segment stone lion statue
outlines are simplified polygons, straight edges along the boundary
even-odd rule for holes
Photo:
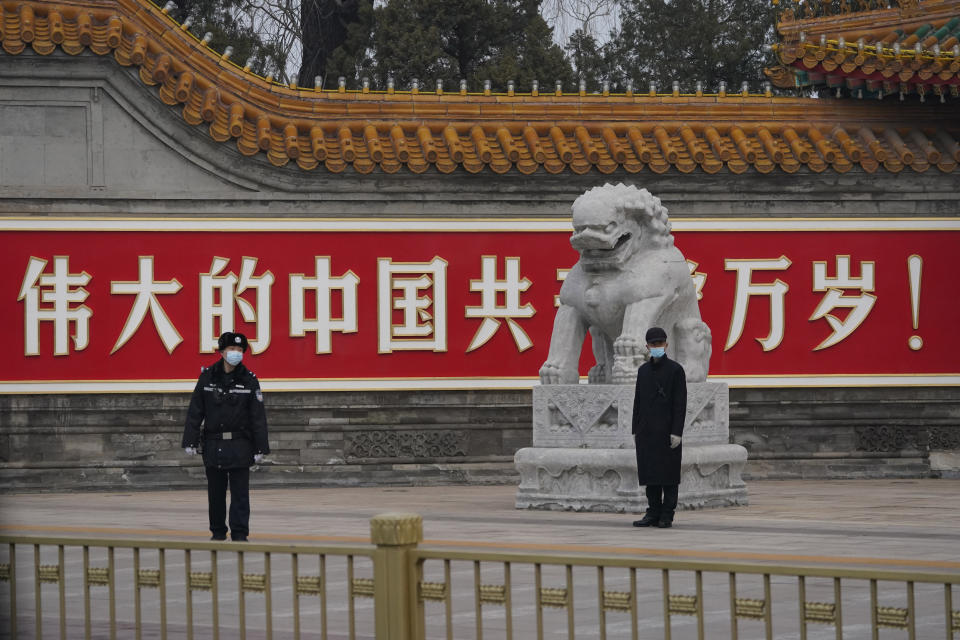
[[[572,207],[574,232],[570,241],[581,256],[561,286],[559,309],[556,314],[547,360],[539,371],[543,384],[575,384],[579,381],[578,363],[586,333],[591,335],[596,364],[589,372],[589,383],[633,384],[639,367],[649,356],[643,336],[650,326],[661,326],[668,332],[668,354],[684,367],[688,382],[701,382],[706,379],[712,347],[709,327],[701,320],[694,283],[685,258],[675,246],[666,207],[646,190],[632,186],[607,184],[589,190],[577,198]]]

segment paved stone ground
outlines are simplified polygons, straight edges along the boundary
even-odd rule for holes
[[[514,510],[514,486],[252,490],[252,541],[266,543],[339,544],[368,542],[370,517],[390,510],[422,514],[427,545],[462,550],[582,553],[621,557],[836,566],[957,575],[952,607],[960,607],[960,480],[873,480],[869,481],[762,481],[749,484],[751,506],[679,513],[673,530],[631,528],[632,515]],[[81,537],[156,538],[199,541],[207,540],[205,490],[129,493],[0,494],[0,532],[5,534]],[[473,598],[473,563],[456,561],[452,565],[454,638],[477,638]],[[599,637],[596,568],[575,568],[575,637]],[[533,568],[514,564],[512,578],[514,604],[512,625],[515,638],[536,638]],[[728,575],[704,573],[707,638],[730,638]],[[640,638],[664,638],[660,572],[639,571]],[[944,588],[916,584],[917,638],[944,638]],[[329,638],[348,637],[348,606],[341,594],[347,585],[346,561],[331,556],[328,563]],[[772,577],[776,639],[797,638],[797,578]],[[293,637],[289,558],[278,558],[273,564],[273,626],[276,637]],[[224,637],[237,637],[236,554],[221,551],[219,615]],[[868,638],[868,582],[844,581],[844,638]],[[167,567],[173,574],[168,591],[169,637],[184,637],[185,603],[183,552],[168,552]],[[67,548],[67,638],[82,636],[83,615],[80,550]],[[33,597],[32,548],[18,550],[18,636],[34,635],[34,613],[26,608]],[[117,595],[118,637],[132,637],[133,597],[129,584],[121,584]],[[267,623],[262,595],[247,594],[247,638],[262,637]],[[44,637],[58,637],[57,586],[44,585]],[[483,637],[504,637],[507,622],[503,607],[483,606]],[[210,638],[210,594],[195,591],[194,614],[198,638]],[[143,590],[145,638],[159,637],[156,591]],[[372,637],[372,600],[356,599],[356,637]],[[607,613],[607,638],[631,637],[631,622],[626,613]],[[904,585],[880,582],[880,605],[906,607]],[[567,616],[561,609],[545,609],[545,636],[566,635]],[[444,637],[445,615],[441,604],[427,604],[428,637]],[[304,637],[321,637],[315,599],[304,600]],[[833,601],[830,581],[810,579],[807,601]],[[694,617],[673,617],[673,638],[696,638]],[[693,573],[672,572],[671,593],[694,593]],[[740,577],[738,596],[763,598],[760,577]],[[610,569],[605,578],[605,589],[629,591],[627,571]],[[565,586],[563,567],[544,567],[543,586]],[[483,564],[482,583],[503,583],[502,564]],[[92,591],[94,616],[104,619],[107,609],[106,588]],[[740,638],[764,637],[762,622],[741,621]],[[117,551],[118,576],[132,575],[130,552]],[[263,571],[262,554],[248,553],[244,572]],[[811,625],[809,638],[835,638],[833,627]],[[193,571],[209,571],[209,553],[194,553]],[[0,584],[0,614],[9,618],[9,586]],[[372,576],[369,560],[356,558],[354,577]],[[427,563],[427,580],[442,581],[442,562]],[[56,563],[56,547],[43,547],[41,564]],[[93,549],[91,566],[105,566],[106,553]],[[903,630],[881,630],[880,638],[905,638]],[[156,552],[144,552],[143,566],[156,566]],[[316,558],[302,568],[300,573],[318,573]],[[94,637],[107,637],[101,622],[94,624]]]

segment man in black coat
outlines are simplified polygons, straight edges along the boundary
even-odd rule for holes
[[[682,448],[681,443],[686,412],[687,398],[685,372],[680,364],[666,356],[667,336],[663,328],[653,327],[648,330],[645,337],[651,358],[639,368],[633,405],[632,428],[635,441],[639,484],[646,487],[648,510],[642,519],[633,522],[633,526],[671,528],[677,503],[681,471]]]
[[[203,369],[194,390],[188,410],[182,444],[188,456],[202,452],[208,483],[208,503],[209,523],[213,540],[225,540],[227,535],[226,516],[226,490],[229,485],[231,497],[229,516],[229,530],[233,541],[246,541],[249,533],[249,468],[270,452],[263,398],[257,377],[240,362],[249,344],[244,334],[227,332],[219,337],[218,346],[221,359],[209,367]]]

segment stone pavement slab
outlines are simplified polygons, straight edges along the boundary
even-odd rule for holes
[[[263,542],[366,542],[369,538],[369,518],[386,511],[414,512],[423,516],[426,543],[476,548],[644,554],[657,556],[814,563],[841,563],[853,566],[899,566],[960,571],[960,480],[770,481],[750,482],[750,506],[679,512],[673,530],[635,529],[629,525],[636,515],[515,510],[513,486],[485,486],[257,489],[253,476],[251,538]],[[7,533],[107,537],[164,537],[206,540],[206,493],[200,486],[194,491],[112,493],[0,494],[0,531]]]
[[[415,512],[424,518],[425,545],[455,550],[594,554],[615,557],[826,566],[960,575],[960,480],[874,480],[866,481],[766,481],[749,483],[751,505],[726,509],[679,512],[673,530],[632,528],[636,515],[515,510],[513,486],[268,489],[252,490],[251,540],[255,543],[352,544],[369,542],[369,518],[385,512]],[[207,540],[205,490],[117,493],[0,494],[0,533],[91,538]],[[372,638],[372,600],[344,600],[350,578],[372,578],[372,564],[360,556],[349,571],[344,557],[329,556],[325,575],[329,592],[329,638],[349,638],[351,605],[355,614],[355,637]],[[515,638],[536,638],[535,581],[531,565],[515,565],[512,575],[512,618],[499,606],[483,606],[483,637],[503,638],[509,620]],[[453,561],[450,580],[453,599],[451,622],[455,638],[476,638],[474,571],[480,571],[482,584],[504,583],[503,563],[493,562],[476,569],[472,561]],[[598,638],[597,569],[574,567],[574,628],[577,638]],[[637,602],[642,638],[666,638],[659,570],[640,569]],[[710,640],[730,637],[727,574],[705,572],[703,581],[705,616]],[[773,575],[770,597],[776,612],[773,638],[797,640],[797,578]],[[221,637],[238,637],[237,554],[226,550],[219,554]],[[868,583],[845,580],[842,601],[844,638],[870,638]],[[277,637],[292,637],[291,573],[289,557],[273,564],[273,612],[269,618]],[[917,638],[943,638],[943,586],[916,584]],[[184,636],[186,599],[183,577],[186,566],[183,552],[169,552],[164,564],[173,577],[167,595],[171,638]],[[67,638],[80,635],[82,620],[82,560],[78,547],[66,554]],[[28,604],[33,592],[32,575],[18,575],[20,608],[18,636],[33,635],[34,618]],[[245,628],[249,638],[264,637],[267,618],[262,595],[248,594]],[[211,637],[209,592],[195,592],[193,617],[198,639]],[[132,628],[133,595],[129,585],[120,585],[116,596],[121,638]],[[159,608],[155,592],[144,592],[144,638],[159,638]],[[446,638],[445,612],[440,604],[426,605],[427,638]],[[46,585],[43,636],[55,637],[58,624],[55,586]],[[559,609],[545,609],[544,637],[567,637],[567,614]],[[611,612],[606,617],[607,638],[631,637],[631,620],[627,614]],[[879,603],[906,607],[904,583],[880,583]],[[92,591],[93,610],[101,613],[91,636],[110,637],[103,616],[108,604],[105,588]],[[831,580],[809,579],[807,601],[833,602]],[[738,577],[738,597],[765,598],[760,576]],[[674,639],[696,638],[695,618],[674,615],[671,624]],[[304,637],[320,637],[316,598],[306,600]],[[627,570],[609,568],[603,589],[630,591]],[[694,593],[691,572],[673,571],[670,593]],[[562,567],[543,565],[543,586],[562,587],[566,581]],[[742,621],[740,639],[765,637],[762,622]],[[117,575],[133,575],[130,550],[117,550]],[[444,583],[442,561],[427,560],[425,580]],[[194,551],[191,571],[211,571],[211,553]],[[263,554],[249,552],[242,572],[264,572]],[[808,640],[834,639],[830,625],[814,625],[808,629]],[[32,549],[18,550],[17,567],[32,567]],[[106,551],[93,547],[90,566],[106,566]],[[40,553],[43,564],[56,564],[56,547],[47,547]],[[304,559],[300,571],[317,574],[317,559]],[[145,566],[156,565],[156,552],[143,552]],[[905,637],[901,631],[882,631],[880,639]],[[10,594],[0,584],[0,614]],[[960,610],[958,585],[952,609]],[[0,625],[0,638],[9,637],[4,625]],[[244,546],[227,542],[230,550]]]

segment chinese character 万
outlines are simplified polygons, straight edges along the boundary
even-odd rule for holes
[[[497,280],[496,256],[482,256],[481,280],[471,280],[470,290],[481,293],[481,305],[474,307],[466,307],[466,318],[484,318],[466,351],[472,351],[482,346],[493,337],[501,323],[497,318],[505,318],[519,352],[523,352],[533,346],[532,342],[514,318],[530,318],[535,314],[535,310],[531,304],[520,305],[520,294],[528,289],[532,283],[526,278],[520,279],[520,257],[505,257],[505,280]],[[497,293],[504,293],[505,304],[501,306],[497,304]]]
[[[72,306],[85,301],[89,294],[83,287],[89,283],[91,276],[85,271],[78,274],[69,274],[69,256],[55,256],[53,260],[53,273],[43,273],[48,261],[38,258],[30,257],[17,300],[25,302],[25,355],[39,355],[39,327],[41,322],[52,322],[54,326],[54,355],[69,355],[68,336],[70,323],[74,325],[73,341],[76,352],[85,349],[89,342],[89,320],[93,313],[86,305]]]
[[[446,316],[446,274],[447,262],[438,256],[428,263],[393,263],[390,258],[378,258],[378,352],[389,353],[395,350],[420,350],[447,351]],[[402,312],[402,323],[394,325],[393,318],[394,309]]]
[[[358,276],[349,270],[342,276],[334,277],[330,276],[330,258],[326,256],[315,256],[315,277],[308,278],[303,274],[290,274],[290,336],[301,337],[308,331],[316,331],[316,353],[331,353],[331,332],[353,333],[358,331],[357,289],[359,281]],[[339,289],[342,293],[342,317],[338,319],[332,318],[331,295],[333,289]],[[305,293],[308,289],[314,291],[316,300],[314,318],[310,319],[306,318],[305,301]]]
[[[156,329],[166,350],[171,354],[183,339],[162,308],[156,297],[159,294],[174,294],[181,289],[181,284],[176,278],[166,281],[154,281],[154,258],[150,256],[140,256],[138,260],[139,274],[139,281],[111,281],[111,294],[136,295],[133,305],[122,330],[110,354],[117,351],[135,334],[149,311]]]
[[[850,274],[850,256],[836,256],[837,275],[833,278],[827,277],[827,262],[813,262],[813,291],[827,292],[811,316],[810,322],[824,317],[834,332],[816,347],[814,351],[830,347],[849,337],[866,318],[876,301],[876,296],[870,293],[875,290],[875,264],[871,262],[860,262],[860,278],[853,278]],[[849,312],[843,321],[830,313],[835,308],[850,308]],[[859,289],[860,295],[844,295],[844,289]]]
[[[274,276],[269,270],[259,276],[253,276],[258,260],[252,257],[242,257],[239,277],[232,272],[220,275],[229,263],[229,259],[214,256],[209,273],[200,275],[200,316],[201,352],[216,350],[219,333],[235,330],[234,302],[239,308],[244,321],[256,324],[256,337],[249,340],[252,354],[261,353],[269,346],[271,333],[271,301],[270,294]],[[247,300],[239,296],[249,289],[256,290],[256,308]],[[219,318],[219,330],[214,329],[214,318]]]
[[[765,352],[777,347],[784,337],[785,321],[785,296],[789,286],[778,278],[773,283],[752,283],[752,275],[754,270],[786,270],[792,263],[784,255],[778,259],[725,259],[725,270],[737,270],[736,289],[733,313],[725,350],[729,350],[739,341],[745,326],[748,303],[751,296],[770,296],[770,332],[766,338],[756,338]]]

